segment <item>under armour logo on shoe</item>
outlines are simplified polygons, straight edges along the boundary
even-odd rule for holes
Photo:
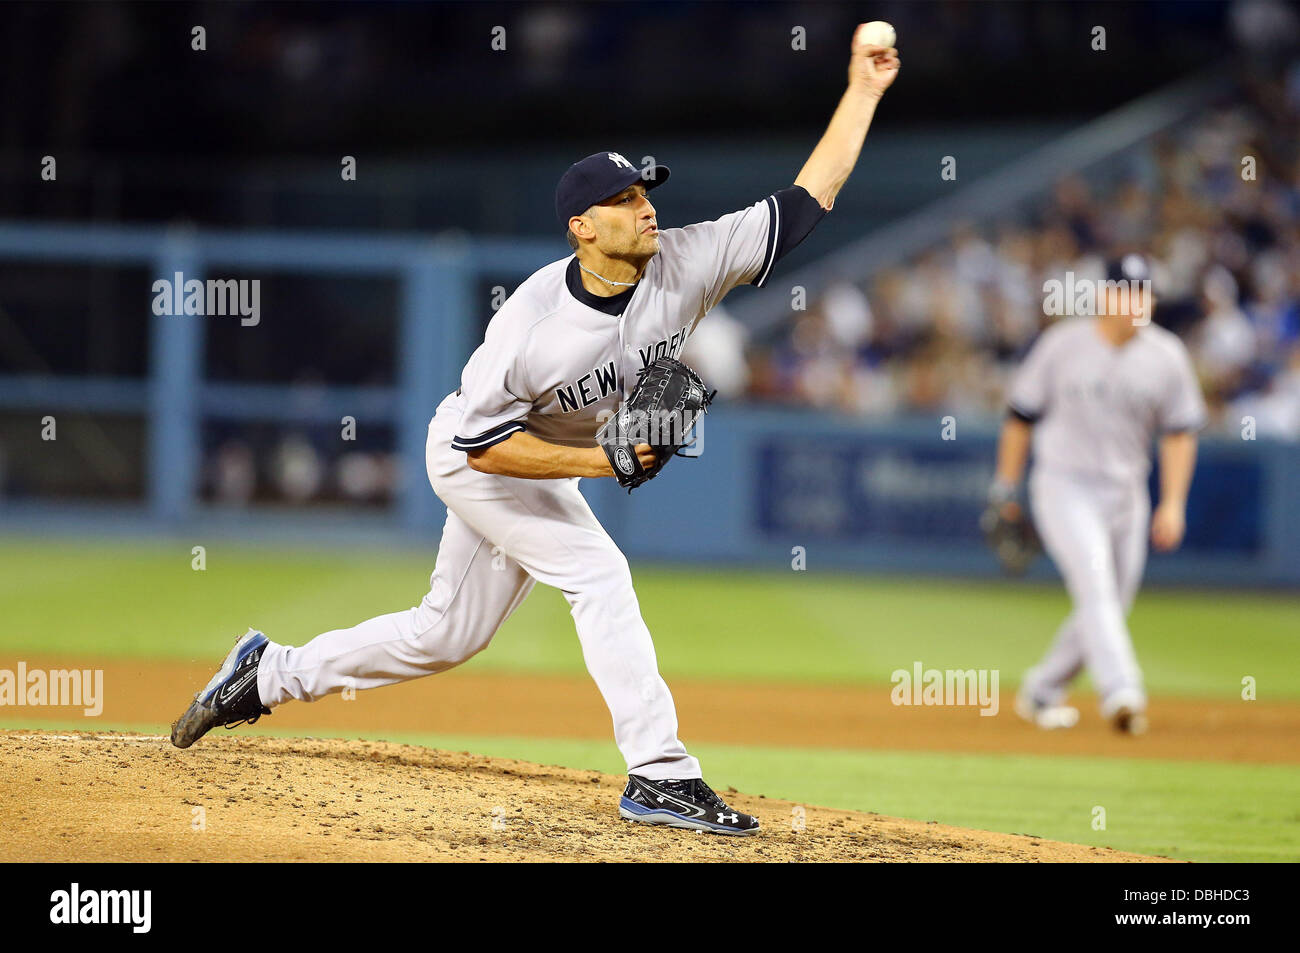
[[[257,675],[256,669],[252,669],[244,675],[237,681],[232,683],[228,683],[220,688],[217,694],[217,700],[220,702],[227,702],[246,688]]]
[[[717,816],[717,823],[738,823],[738,813],[725,814],[719,813]]]
[[[629,170],[635,167],[625,157],[618,153],[610,152],[612,153],[607,153],[607,156],[616,166],[628,168]]]

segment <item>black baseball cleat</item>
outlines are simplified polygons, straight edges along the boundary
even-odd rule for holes
[[[636,822],[733,835],[754,835],[761,829],[757,818],[729,808],[715,792],[701,779],[654,781],[630,774],[628,783],[620,802],[619,813],[625,819]]]
[[[187,748],[217,725],[232,728],[242,723],[253,723],[260,717],[272,712],[261,703],[257,687],[257,668],[269,639],[262,633],[251,628],[238,640],[218,671],[203,689],[197,693],[188,708],[171,727],[171,742],[177,748]]]

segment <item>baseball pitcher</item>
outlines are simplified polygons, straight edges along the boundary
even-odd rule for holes
[[[1155,305],[1147,262],[1137,254],[1108,263],[1106,281],[1097,296],[1099,316],[1063,319],[1040,335],[1014,379],[999,445],[996,478],[990,490],[990,505],[1009,519],[1018,519],[1015,498],[1032,442],[1034,464],[1029,483],[1031,510],[1038,534],[1065,580],[1073,606],[1045,657],[1025,675],[1015,708],[1022,717],[1044,728],[1066,728],[1077,723],[1078,711],[1064,703],[1069,684],[1086,666],[1099,694],[1101,714],[1123,733],[1138,734],[1147,729],[1143,680],[1126,622],[1144,571],[1148,538],[1159,551],[1176,549],[1184,535],[1186,502],[1195,464],[1198,430],[1206,423],[1206,410],[1188,353],[1176,335],[1149,322]],[[1160,501],[1152,515],[1147,485],[1153,444],[1160,455]]]
[[[854,42],[848,72],[848,86],[823,136],[791,186],[715,221],[661,230],[650,194],[670,178],[662,164],[640,169],[617,152],[600,151],[572,165],[557,184],[554,207],[574,254],[542,268],[526,279],[494,315],[457,388],[441,402],[430,424],[426,455],[428,479],[448,511],[429,591],[417,606],[322,634],[300,647],[273,642],[255,629],[240,638],[220,669],[172,728],[172,744],[187,748],[213,727],[251,722],[289,700],[311,701],[348,687],[370,689],[447,670],[481,652],[538,581],[561,590],[569,602],[585,662],[611,712],[615,738],[630,774],[619,811],[628,820],[729,834],[757,833],[758,819],[729,808],[702,780],[700,765],[680,741],[673,698],[659,673],[652,639],[639,610],[627,560],[594,516],[577,487],[581,478],[615,477],[631,488],[655,474],[665,461],[664,444],[623,427],[624,408],[702,412],[708,402],[700,381],[676,360],[697,323],[737,284],[765,285],[776,262],[805,238],[829,209],[854,166],[879,100],[900,71],[896,48]]]

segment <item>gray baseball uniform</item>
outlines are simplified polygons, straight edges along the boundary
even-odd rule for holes
[[[802,190],[786,190],[718,220],[660,232],[660,248],[634,289],[603,299],[583,289],[574,256],[545,266],[525,280],[491,320],[483,342],[464,367],[460,388],[443,400],[430,424],[426,458],[429,480],[449,510],[428,593],[419,606],[320,635],[299,649],[271,643],[259,666],[259,695],[268,707],[293,699],[311,700],[348,687],[371,688],[450,669],[484,648],[538,580],[561,590],[569,602],[587,666],[612,713],[615,738],[631,772],[653,780],[700,777],[700,767],[678,739],[674,702],[658,670],[652,638],[641,616],[627,560],[596,519],[578,489],[578,478],[531,480],[482,473],[467,466],[466,451],[489,446],[523,430],[560,445],[594,447],[596,430],[636,383],[636,371],[658,357],[679,355],[696,323],[735,286],[747,282],[762,286],[780,252],[793,243],[783,231],[783,210],[812,199]]]
[[[1155,438],[1162,433],[1200,429],[1207,419],[1204,402],[1186,349],[1174,334],[1153,324],[1145,326],[1119,348],[1102,338],[1093,318],[1064,319],[1043,333],[1015,377],[1009,399],[1012,414],[1035,424],[1030,488],[1033,517],[1045,545],[1064,578],[1074,606],[1043,661],[1026,675],[1024,690],[1043,704],[1059,704],[1070,681],[1087,665],[1107,714],[1121,702],[1145,705],[1141,675],[1125,621],[1144,571],[1150,506],[1147,484]]]

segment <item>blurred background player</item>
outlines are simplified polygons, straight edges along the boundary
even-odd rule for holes
[[[1126,620],[1144,572],[1148,538],[1159,551],[1176,549],[1184,536],[1187,496],[1195,464],[1197,432],[1206,422],[1206,410],[1188,353],[1176,335],[1150,322],[1155,303],[1147,261],[1134,253],[1107,263],[1106,282],[1096,294],[1098,316],[1063,319],[1041,334],[1014,378],[1009,397],[1009,412],[1001,431],[991,503],[1012,507],[1032,444],[1035,462],[1029,484],[1032,512],[1039,535],[1066,582],[1073,606],[1045,657],[1025,675],[1015,707],[1021,716],[1044,728],[1071,727],[1079,712],[1064,704],[1069,685],[1086,667],[1099,694],[1101,714],[1123,732],[1138,734],[1146,729],[1146,695]],[[1152,443],[1159,441],[1160,494],[1153,515],[1147,488]]]

